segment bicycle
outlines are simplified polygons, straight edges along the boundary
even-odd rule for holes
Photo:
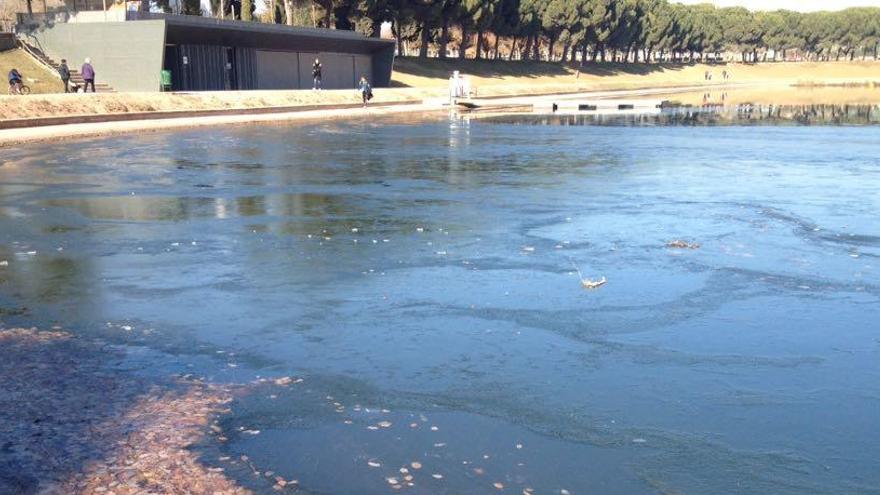
[[[22,84],[24,83],[20,83],[16,85],[9,85],[8,94],[11,95],[27,95],[31,93],[31,90],[29,86]]]

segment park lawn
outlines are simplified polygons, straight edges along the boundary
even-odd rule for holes
[[[8,83],[7,74],[12,68],[16,68],[23,75],[25,84],[30,87],[33,94],[59,93],[64,91],[61,80],[46,68],[38,63],[29,55],[21,49],[11,49],[13,50],[0,51],[0,70],[2,70],[4,81]],[[7,87],[4,87],[2,93],[6,94]]]
[[[457,70],[471,78],[472,88],[493,88],[492,92],[498,92],[500,86],[508,86],[508,91],[534,93],[563,86],[575,89],[624,89],[632,87],[641,87],[704,84],[706,70],[713,73],[712,83],[721,82],[722,71],[727,70],[732,76],[728,82],[811,83],[880,81],[880,62],[869,61],[835,62],[799,62],[744,64],[739,63],[719,64],[646,64],[590,63],[582,67],[543,62],[440,59],[421,60],[414,57],[398,57],[395,61],[393,79],[394,85],[402,87],[422,87],[445,86],[452,71]]]

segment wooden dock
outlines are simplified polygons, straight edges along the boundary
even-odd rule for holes
[[[568,100],[562,99],[554,101],[542,101],[534,104],[534,111],[540,113],[554,113],[575,114],[631,112],[644,113],[658,111],[661,107],[664,101],[659,99],[576,99]]]

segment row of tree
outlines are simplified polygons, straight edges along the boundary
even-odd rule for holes
[[[663,0],[211,0],[211,10],[208,15],[359,31],[378,37],[382,24],[389,21],[402,53],[405,44],[418,46],[418,56],[493,58],[569,61],[596,61],[645,62],[720,58],[724,54],[735,54],[744,61],[794,58],[816,60],[876,58],[880,39],[880,8],[852,8],[835,12],[800,13],[791,11],[752,12],[742,7],[717,8],[710,4],[684,5]],[[202,14],[199,0],[181,0],[183,13]],[[255,1],[265,2],[262,19],[257,19]]]

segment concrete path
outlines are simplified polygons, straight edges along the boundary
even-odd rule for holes
[[[166,119],[147,119],[112,122],[101,122],[58,125],[0,130],[0,147],[44,141],[53,141],[83,137],[95,137],[146,131],[155,131],[206,126],[266,123],[290,121],[300,121],[351,118],[352,117],[437,111],[443,109],[435,105],[414,104],[410,105],[385,106],[379,105],[365,108],[349,109],[332,109],[297,111],[244,115],[230,115],[199,117],[185,117]]]

